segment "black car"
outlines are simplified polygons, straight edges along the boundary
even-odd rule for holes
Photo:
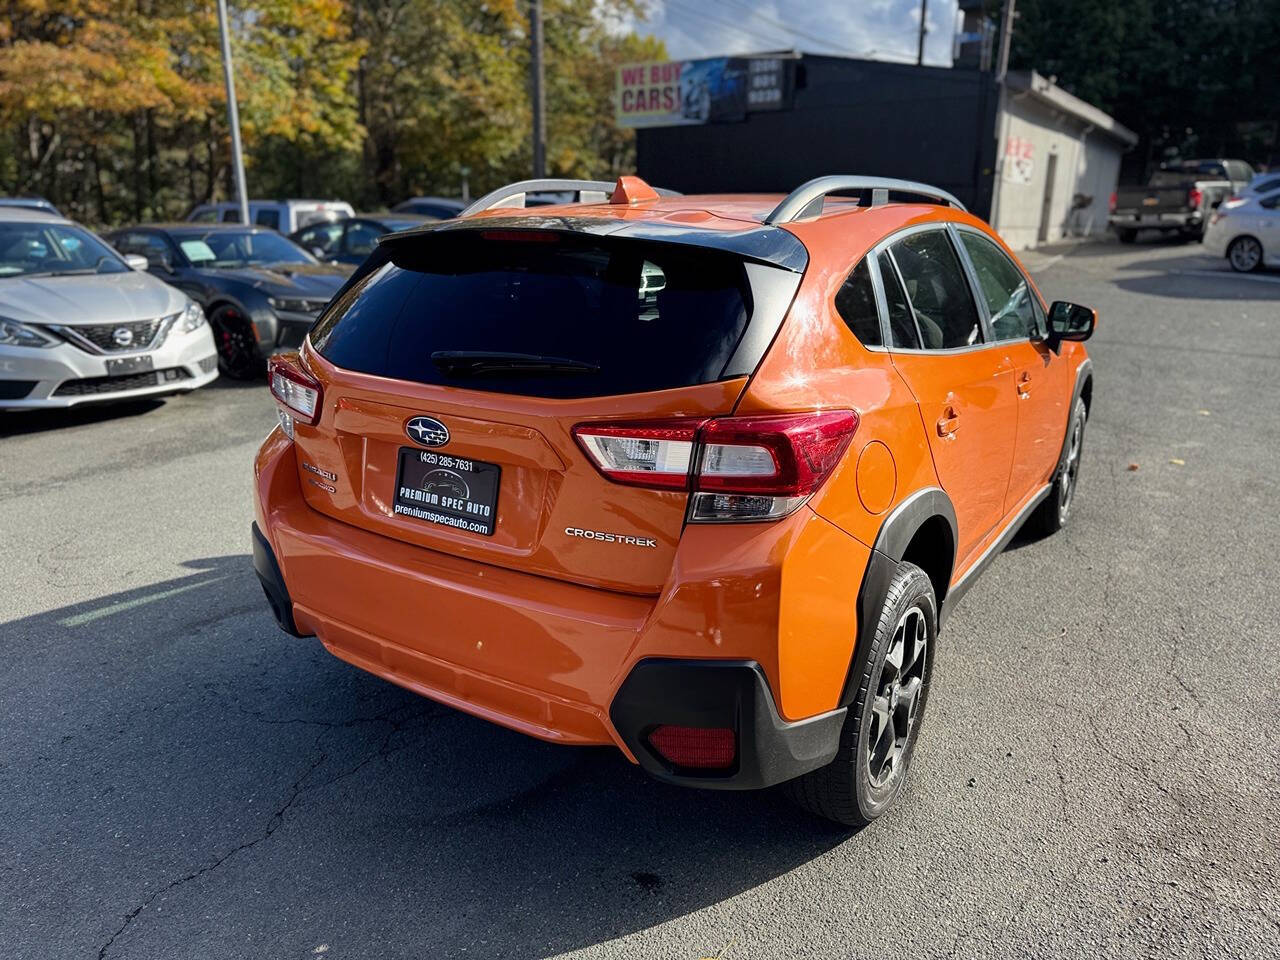
[[[414,214],[388,213],[384,214],[358,214],[352,218],[340,221],[314,224],[294,232],[290,238],[322,261],[359,265],[373,250],[379,237],[385,234],[436,222],[439,218]]]
[[[218,348],[220,369],[229,377],[248,380],[265,373],[265,354],[298,348],[321,310],[351,274],[348,266],[322,263],[291,240],[270,229],[236,224],[178,223],[129,227],[105,235],[120,253],[146,257],[150,273],[183,290],[204,307]]]
[[[410,198],[396,205],[392,212],[398,214],[405,213],[425,216],[440,220],[456,217],[466,208],[467,204],[460,200],[450,198],[431,196],[420,196]]]

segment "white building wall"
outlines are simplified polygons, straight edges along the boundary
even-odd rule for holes
[[[1107,229],[1110,197],[1116,188],[1123,145],[1112,137],[1032,99],[1029,95],[1008,94],[997,122],[1000,137],[998,170],[995,182],[995,228],[1013,249],[1025,249],[1037,245],[1040,236],[1047,175],[1052,165],[1055,169],[1045,242],[1099,234]],[[1087,207],[1072,209],[1073,199],[1078,193],[1092,198]]]

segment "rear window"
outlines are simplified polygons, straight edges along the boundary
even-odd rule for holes
[[[720,251],[630,240],[604,240],[560,233],[444,232],[388,247],[390,260],[354,284],[321,319],[311,334],[312,345],[329,361],[345,369],[397,379],[514,394],[558,398],[602,396],[682,387],[719,380],[747,327],[750,313],[750,290],[741,259]],[[461,370],[453,359],[459,352],[516,357],[509,370],[497,362]],[[530,369],[532,357],[561,362],[556,370]]]

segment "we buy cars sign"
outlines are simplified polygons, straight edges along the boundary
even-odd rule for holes
[[[615,92],[615,118],[620,127],[652,127],[742,121],[748,111],[776,109],[789,106],[794,89],[794,61],[786,58],[723,58],[677,61],[654,61],[624,65],[617,68]]]

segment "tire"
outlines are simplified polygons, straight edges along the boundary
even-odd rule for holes
[[[1130,244],[1134,243],[1136,239],[1137,231],[1133,229],[1121,229],[1116,232],[1120,242],[1126,244]]]
[[[1065,526],[1070,516],[1077,484],[1079,467],[1082,458],[1085,429],[1087,422],[1087,408],[1082,398],[1077,398],[1068,427],[1066,458],[1056,473],[1049,494],[1028,520],[1026,526],[1029,532],[1042,537],[1054,534]]]
[[[827,765],[783,785],[791,799],[813,814],[851,827],[863,827],[886,813],[900,794],[906,780],[927,701],[937,634],[937,606],[931,580],[919,567],[903,561],[890,582],[858,681],[857,693],[847,712],[836,757]],[[888,732],[892,724],[892,743]]]
[[[1258,270],[1263,265],[1264,255],[1262,245],[1257,239],[1251,236],[1241,236],[1234,239],[1227,248],[1226,255],[1231,267],[1238,272],[1246,273]]]
[[[227,377],[238,380],[251,380],[264,377],[267,365],[259,350],[250,321],[236,307],[225,303],[215,309],[210,316],[209,320],[218,353],[218,369]]]

